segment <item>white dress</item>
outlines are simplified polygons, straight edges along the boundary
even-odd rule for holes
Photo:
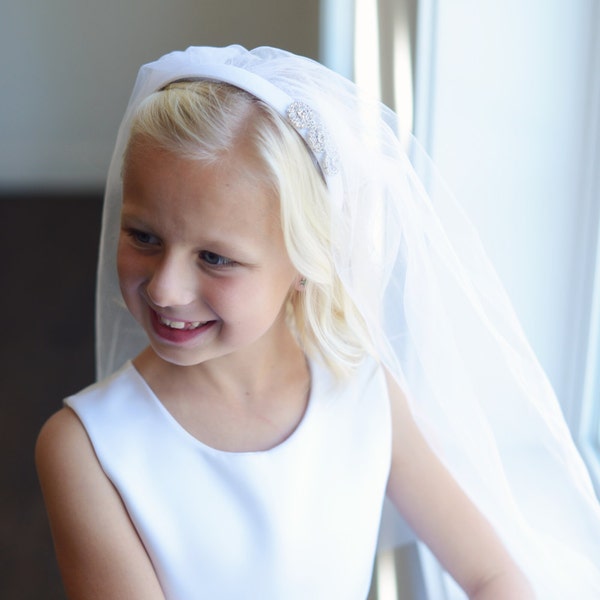
[[[207,446],[186,432],[163,406],[130,362],[108,379],[64,400],[77,413],[88,433],[101,466],[118,491],[149,554],[168,600],[228,599],[293,600],[364,600],[368,593],[382,507],[390,467],[391,427],[387,389],[382,369],[371,360],[366,360],[348,385],[337,387],[324,367],[311,363],[312,386],[308,407],[300,425],[286,441],[265,452],[225,452]]]

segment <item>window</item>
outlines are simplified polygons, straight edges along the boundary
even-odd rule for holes
[[[582,374],[575,371],[573,375],[573,386],[577,400],[574,404],[571,422],[584,458],[590,471],[597,493],[600,498],[600,38],[600,7],[594,2],[590,17],[593,39],[589,53],[589,87],[587,109],[585,116],[586,128],[583,180],[584,211],[582,217],[587,230],[583,230],[585,250],[582,255],[580,295],[581,327],[581,356]]]
[[[598,244],[598,251],[596,255],[596,266],[592,294],[589,344],[582,398],[582,407],[578,440],[580,444],[584,458],[590,471],[596,488],[596,492],[600,497],[600,244]],[[597,238],[600,239],[600,226]]]

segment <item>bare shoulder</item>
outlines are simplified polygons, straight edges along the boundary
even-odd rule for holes
[[[38,469],[51,469],[57,459],[67,459],[71,463],[92,458],[92,448],[84,428],[80,420],[70,408],[65,407],[52,415],[44,424],[38,436],[35,449],[35,458]],[[61,460],[61,467],[66,466]]]
[[[99,475],[100,468],[88,437],[80,420],[70,408],[65,407],[50,417],[43,426],[38,436],[35,448],[35,461],[39,479],[48,509],[48,502],[55,498],[58,502],[68,502],[71,487],[76,485],[83,478],[90,482],[95,476],[101,484],[101,479]]]
[[[35,462],[44,495],[51,491],[58,493],[62,490],[67,497],[71,486],[81,487],[82,481],[86,481],[89,486],[95,480],[98,485],[106,485],[107,481],[105,476],[101,469],[89,439],[81,421],[70,408],[64,407],[49,418],[43,426],[38,436],[35,448]]]
[[[132,598],[164,599],[152,565],[118,493],[98,462],[91,443],[80,420],[70,408],[63,408],[49,418],[40,431],[35,450],[36,465],[52,533],[57,559],[68,597],[85,600]]]

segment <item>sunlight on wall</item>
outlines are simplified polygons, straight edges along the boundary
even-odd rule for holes
[[[356,83],[363,88],[381,100],[381,68],[379,54],[379,47],[380,41],[379,34],[377,0],[355,0],[354,61],[354,74]]]
[[[414,100],[413,77],[413,65],[412,46],[410,34],[410,24],[406,18],[396,20],[393,24],[393,65],[394,109],[400,116],[405,129],[412,132],[414,123]]]
[[[331,69],[354,81],[369,94],[393,109],[399,114],[402,134],[412,133],[414,108],[413,71],[413,34],[416,5],[416,0],[323,0],[320,5],[320,61]]]
[[[377,559],[375,575],[377,582],[377,600],[396,600],[398,596],[397,578],[394,549],[380,552]]]

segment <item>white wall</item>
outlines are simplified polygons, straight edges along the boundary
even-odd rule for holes
[[[593,86],[600,67],[594,40],[600,33],[600,6],[596,0],[502,0],[429,0],[421,3],[417,103],[417,135],[424,139],[434,159],[475,222],[535,349],[568,413],[571,401],[580,393],[578,380],[582,375],[581,336],[587,327],[586,294],[591,273],[587,258],[592,252],[597,224],[598,198],[592,198],[586,189],[592,144],[590,123],[597,109],[591,105]]]
[[[3,0],[0,15],[0,78],[3,84],[0,99],[0,189],[62,188],[69,187],[98,188],[102,186],[117,128],[139,66],[171,50],[182,49],[190,45],[224,45],[235,42],[247,46],[274,45],[317,58],[318,51],[318,0],[168,0]]]

